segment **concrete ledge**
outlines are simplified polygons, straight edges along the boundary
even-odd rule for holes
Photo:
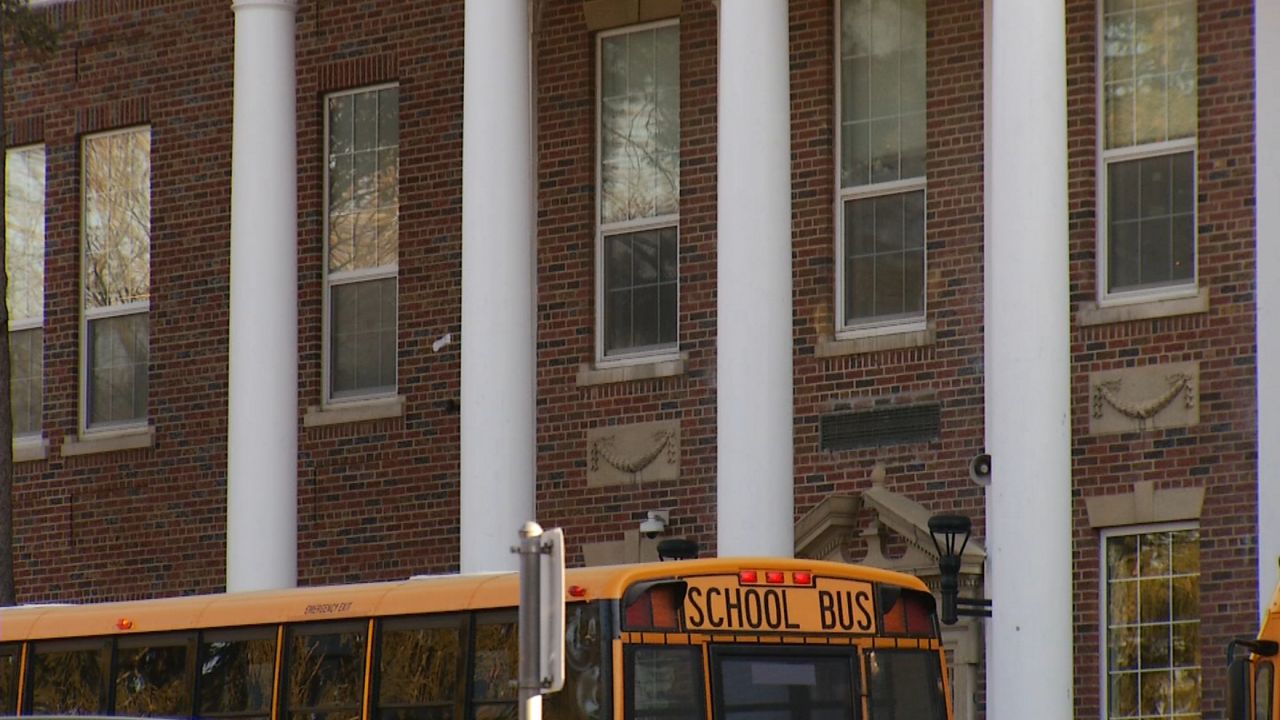
[[[45,460],[48,456],[49,442],[43,435],[17,438],[13,442],[13,462],[28,462]]]
[[[1078,326],[1087,326],[1116,323],[1192,314],[1205,313],[1209,311],[1209,296],[1207,288],[1202,288],[1193,296],[1178,298],[1102,306],[1097,303],[1083,303],[1076,314],[1076,321]]]
[[[148,426],[92,433],[76,438],[65,438],[61,448],[61,456],[68,457],[127,450],[152,448],[154,442],[155,428]]]
[[[1140,481],[1135,483],[1133,492],[1117,495],[1094,496],[1085,498],[1090,528],[1100,528],[1149,524],[1187,520],[1198,520],[1201,516],[1205,488],[1197,487],[1155,490],[1152,481]]]
[[[404,413],[404,396],[398,396],[381,398],[309,408],[303,419],[304,427],[314,427],[402,417]]]
[[[579,387],[677,376],[684,373],[687,353],[681,352],[678,357],[649,362],[640,362],[633,364],[604,367],[597,367],[589,362],[580,365],[576,381]]]
[[[930,322],[923,328],[844,338],[820,337],[814,352],[817,357],[837,357],[841,356],[929,346],[936,341],[934,324]]]

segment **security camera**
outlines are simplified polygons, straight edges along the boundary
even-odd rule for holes
[[[992,460],[991,455],[984,452],[977,455],[970,461],[969,468],[969,474],[971,479],[976,483],[980,485],[988,485],[991,479],[992,465]]]
[[[649,511],[645,520],[640,523],[639,528],[640,533],[649,539],[653,539],[664,531],[668,520],[668,515],[666,511]]]

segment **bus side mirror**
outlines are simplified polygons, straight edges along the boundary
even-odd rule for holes
[[[1251,682],[1250,663],[1247,656],[1231,660],[1228,669],[1228,720],[1249,720],[1249,713],[1251,705]]]

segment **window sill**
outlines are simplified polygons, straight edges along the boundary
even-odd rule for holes
[[[682,351],[677,357],[648,362],[607,367],[598,367],[590,363],[580,365],[577,377],[577,385],[581,387],[633,381],[654,379],[677,376],[684,373],[688,354]]]
[[[15,438],[13,442],[13,459],[15,463],[47,460],[49,444],[47,439],[42,435],[33,435],[26,437]]]
[[[1076,321],[1078,326],[1089,326],[1133,321],[1192,314],[1206,313],[1209,309],[1209,296],[1207,288],[1201,288],[1194,296],[1132,303],[1102,306],[1097,303],[1083,303],[1076,315]]]
[[[905,329],[898,331],[858,337],[840,338],[820,337],[815,351],[816,357],[837,357],[858,354],[923,347],[934,344],[936,340],[934,323],[930,322],[918,329]]]
[[[303,420],[304,427],[317,427],[403,417],[405,401],[403,396],[398,396],[388,397],[334,404],[321,407],[311,407],[305,414]]]
[[[77,438],[68,438],[63,443],[60,454],[64,457],[68,457],[127,450],[152,448],[154,441],[154,427],[145,426],[88,433]]]

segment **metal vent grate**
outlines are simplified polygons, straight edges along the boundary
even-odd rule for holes
[[[929,404],[886,408],[867,411],[823,415],[820,420],[821,449],[829,451],[834,451],[931,441],[939,437],[940,427],[940,404]]]

